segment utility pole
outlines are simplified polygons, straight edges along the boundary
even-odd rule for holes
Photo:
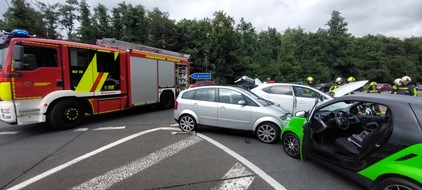
[[[5,0],[7,5],[8,5],[9,9],[10,7],[10,6],[8,2],[8,0]]]

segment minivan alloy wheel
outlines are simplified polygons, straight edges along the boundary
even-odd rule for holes
[[[265,123],[259,125],[256,131],[256,135],[260,141],[264,142],[265,143],[274,143],[278,140],[279,134],[279,128],[273,124],[271,123]]]
[[[180,127],[182,131],[195,131],[196,129],[196,123],[193,117],[188,115],[184,115],[180,118],[179,123],[179,127]]]

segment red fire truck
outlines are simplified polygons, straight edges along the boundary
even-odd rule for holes
[[[24,124],[46,122],[51,126],[61,129],[69,129],[79,125],[86,114],[94,115],[124,110],[136,106],[156,104],[164,108],[172,108],[177,92],[189,87],[189,55],[141,45],[129,43],[112,39],[104,39],[98,40],[96,45],[57,40],[33,38],[24,30],[15,30],[11,32],[0,32],[0,120],[12,124]]]

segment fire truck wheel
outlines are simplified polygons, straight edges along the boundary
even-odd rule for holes
[[[57,129],[59,129],[63,130],[73,128],[81,124],[85,114],[83,110],[82,106],[78,101],[70,99],[66,99],[58,102],[54,104],[52,108],[47,114],[47,121],[49,125]]]
[[[168,109],[172,107],[174,103],[174,97],[172,92],[170,91],[165,91],[161,94],[160,98],[160,102],[159,104],[162,109]]]

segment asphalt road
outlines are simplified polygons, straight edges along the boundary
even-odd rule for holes
[[[187,134],[171,134],[179,129],[174,126],[173,114],[172,110],[159,110],[148,108],[139,109],[87,118],[85,123],[76,129],[61,131],[50,130],[42,124],[18,126],[12,126],[0,123],[0,189],[89,189],[250,189],[287,189],[291,190],[300,189],[363,189],[360,185],[312,161],[305,162],[290,158],[284,152],[280,143],[268,145],[260,142],[249,133],[208,128],[201,128],[197,135]]]

